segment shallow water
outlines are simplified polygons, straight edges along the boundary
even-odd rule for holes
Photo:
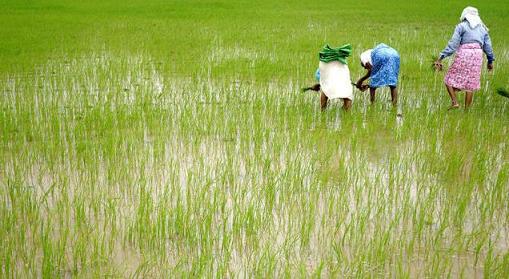
[[[445,104],[417,93],[426,91],[422,85],[408,82],[400,89],[401,101],[396,110],[391,107],[387,89],[379,92],[376,105],[370,105],[367,95],[357,92],[352,112],[341,111],[339,102],[332,102],[324,113],[318,109],[318,95],[299,93],[302,84],[295,80],[260,83],[247,79],[228,81],[207,77],[181,78],[159,69],[156,61],[144,54],[127,57],[101,53],[64,61],[52,60],[35,71],[33,75],[11,76],[2,82],[2,107],[4,118],[3,150],[0,186],[3,199],[2,216],[23,227],[10,227],[3,222],[4,236],[14,243],[3,254],[34,253],[42,256],[34,258],[11,257],[16,264],[28,263],[24,270],[29,274],[44,265],[44,251],[51,249],[65,274],[85,272],[94,264],[84,255],[93,254],[106,260],[101,265],[117,274],[150,273],[161,266],[169,270],[190,271],[197,261],[204,261],[212,272],[226,267],[232,274],[251,274],[263,266],[273,266],[276,275],[293,266],[302,266],[308,274],[325,265],[323,273],[332,276],[338,273],[355,274],[354,265],[378,274],[425,274],[441,271],[457,274],[481,274],[484,262],[507,254],[508,207],[505,195],[509,186],[506,168],[508,155],[505,122],[495,117],[507,109],[488,96],[469,112],[445,112]],[[437,80],[433,97],[445,93]],[[217,64],[226,59],[220,52],[213,53]],[[239,50],[230,55],[257,55],[245,50]],[[486,106],[495,108],[486,114],[482,109]]]

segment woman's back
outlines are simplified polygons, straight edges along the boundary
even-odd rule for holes
[[[445,49],[440,53],[440,59],[443,59],[451,55],[462,45],[477,43],[483,50],[485,52],[488,59],[488,63],[492,63],[494,60],[494,56],[490,38],[487,27],[483,24],[478,24],[473,27],[471,25],[467,20],[462,20],[456,27],[453,35]]]
[[[460,44],[461,45],[469,43],[479,43],[481,47],[483,47],[485,43],[485,39],[488,32],[485,26],[480,24],[473,28],[471,27],[467,21],[462,21],[464,22],[459,23],[456,28],[458,31],[461,37]]]

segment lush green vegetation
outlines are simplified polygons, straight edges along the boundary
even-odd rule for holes
[[[490,30],[497,58],[494,73],[483,72],[481,92],[476,93],[472,109],[447,112],[450,102],[442,82],[444,73],[430,71],[431,58],[445,46],[465,4],[460,1],[414,3],[410,1],[274,1],[32,1],[0,1],[0,214],[0,277],[126,276],[259,277],[285,276],[422,277],[505,277],[509,272],[509,101],[495,92],[498,87],[509,85],[507,29],[507,1],[474,1]],[[399,109],[391,108],[387,89],[379,93],[376,105],[370,105],[367,94],[356,91],[352,110],[346,114],[335,101],[321,113],[317,94],[299,92],[299,88],[313,83],[319,49],[327,42],[335,46],[350,42],[355,48],[349,65],[354,80],[363,74],[357,55],[382,41],[399,50],[402,60]]]

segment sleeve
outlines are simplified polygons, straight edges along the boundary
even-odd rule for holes
[[[463,26],[460,24],[458,24],[455,29],[454,33],[452,37],[449,41],[448,44],[444,50],[440,53],[440,59],[443,59],[451,55],[456,51],[459,46],[460,45],[462,36],[464,32]]]
[[[487,57],[489,65],[490,64],[495,60],[495,58],[493,52],[491,40],[488,32],[486,34],[484,37],[483,51],[484,51]]]

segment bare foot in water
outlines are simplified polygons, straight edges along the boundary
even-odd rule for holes
[[[453,104],[447,109],[450,110],[454,110],[459,108],[460,107],[458,103],[454,104]]]

